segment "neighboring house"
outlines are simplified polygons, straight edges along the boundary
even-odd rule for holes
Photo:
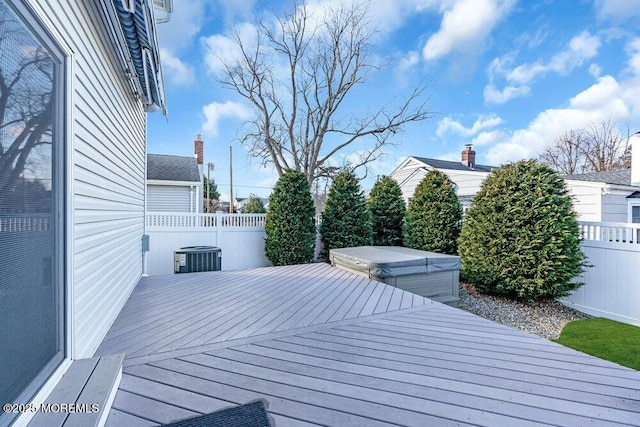
[[[633,222],[640,223],[640,187],[631,185],[631,169],[626,170],[610,171],[570,175],[564,175],[565,182],[573,200],[574,209],[578,215],[578,220],[601,222]]]
[[[0,72],[3,85],[0,98],[0,257],[0,402],[20,404],[41,400],[54,388],[73,359],[91,358],[142,275],[142,239],[145,232],[145,181],[146,111],[166,111],[152,3],[146,0],[56,0],[0,0]],[[14,195],[20,178],[49,193],[35,214]],[[30,414],[0,413],[0,425],[23,422]]]
[[[573,206],[578,215],[578,219],[584,221],[634,223],[640,223],[640,131],[631,136],[629,143],[632,153],[631,169],[624,170],[568,175],[563,176],[569,191],[573,198]]]
[[[228,196],[226,195],[221,195],[221,196],[218,202],[219,202],[219,206],[218,207],[217,212],[222,213],[229,213],[229,209],[230,205]],[[234,211],[234,212],[238,212],[240,207],[240,203],[238,199],[234,197],[233,207]]]
[[[203,212],[203,158],[202,141],[199,134],[195,141],[195,157],[152,154],[147,154],[147,211],[159,212],[188,212],[192,213]]]
[[[236,201],[237,208],[239,212],[243,212],[245,207],[248,203],[250,201],[250,197],[246,197],[248,198],[237,198]],[[261,201],[266,210],[267,208],[268,210],[269,198],[260,198]],[[227,206],[228,208],[228,203]]]
[[[470,207],[472,198],[479,190],[482,183],[490,171],[497,168],[492,166],[480,165],[475,163],[475,152],[469,143],[462,152],[461,162],[457,162],[413,156],[409,157],[398,166],[389,176],[398,182],[404,199],[407,204],[413,196],[415,189],[430,170],[438,170],[446,174],[454,184],[459,199],[465,210]]]

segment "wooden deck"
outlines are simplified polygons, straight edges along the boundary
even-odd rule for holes
[[[369,426],[388,425],[591,426],[640,425],[640,373],[566,348],[546,340],[489,321],[462,311],[323,264],[151,277],[142,279],[98,351],[98,355],[126,352],[124,374],[107,426],[158,425],[262,398],[267,401],[269,413],[278,427],[305,425]]]

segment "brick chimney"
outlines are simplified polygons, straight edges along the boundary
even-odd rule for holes
[[[465,149],[462,153],[462,159],[461,163],[466,166],[472,168],[476,165],[475,158],[476,153],[472,148],[472,144],[465,144]]]
[[[199,134],[198,133],[194,142],[194,150],[195,156],[197,160],[198,165],[203,165],[204,161],[203,160],[203,142],[201,139],[201,135]]]

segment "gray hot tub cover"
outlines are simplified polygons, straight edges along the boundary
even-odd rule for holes
[[[438,272],[459,270],[461,266],[460,258],[456,256],[401,247],[383,246],[361,246],[357,247],[334,249],[330,250],[329,259],[332,265],[338,264],[359,271],[368,272],[369,277],[386,278],[414,274],[434,273]]]

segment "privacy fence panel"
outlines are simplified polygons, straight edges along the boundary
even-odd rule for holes
[[[583,240],[581,244],[582,250],[591,266],[586,268],[584,273],[575,280],[585,284],[560,301],[567,305],[589,314],[596,316],[604,317],[640,326],[640,246],[638,237],[640,236],[640,224],[610,223],[580,222]]]
[[[235,270],[267,266],[271,265],[264,255],[264,214],[191,214],[169,213],[148,213],[146,232],[149,236],[149,251],[146,255],[148,275],[174,274],[174,251],[184,247],[195,246],[215,246],[221,248],[222,260],[222,270]]]

